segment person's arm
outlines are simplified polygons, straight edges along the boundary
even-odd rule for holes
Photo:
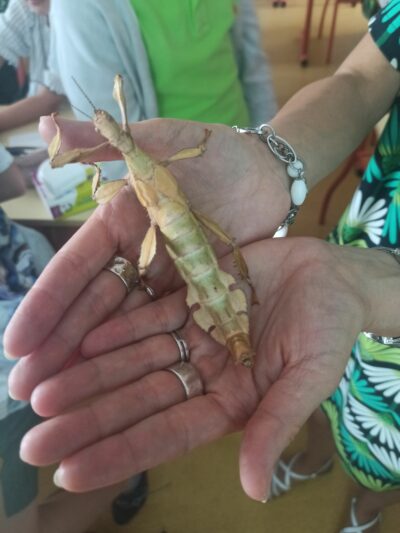
[[[14,162],[6,171],[0,174],[0,202],[6,201],[16,197],[21,196],[25,193],[26,189],[24,176],[17,165]]]
[[[289,141],[306,165],[306,173],[309,186],[313,186],[338,166],[360,143],[389,109],[400,87],[400,73],[393,68],[374,42],[371,36],[367,34],[339,68],[333,76],[318,81],[303,88],[292,97],[271,122],[278,134]]]
[[[14,198],[24,194],[26,189],[24,176],[20,169],[14,162],[10,153],[0,144],[0,202]]]
[[[57,111],[63,99],[63,96],[51,91],[44,86],[36,95],[25,98],[0,109],[0,131],[4,131],[24,125],[37,120],[43,115],[47,115]]]

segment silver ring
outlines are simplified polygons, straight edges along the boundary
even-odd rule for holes
[[[189,362],[190,356],[190,351],[188,346],[186,342],[179,334],[177,330],[173,330],[175,331],[170,332],[170,334],[176,343],[178,347],[180,359],[181,362]]]
[[[174,374],[179,380],[183,386],[186,398],[188,400],[194,397],[204,394],[204,389],[202,381],[198,372],[196,368],[191,364],[187,362],[180,362],[164,369]]]
[[[108,271],[115,275],[122,281],[125,286],[128,294],[136,287],[140,284],[140,277],[137,269],[131,262],[124,258],[116,255],[113,259],[112,258],[103,269]]]

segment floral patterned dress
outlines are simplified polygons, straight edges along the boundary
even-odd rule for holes
[[[338,453],[347,471],[365,488],[376,491],[400,489],[400,348],[389,347],[378,343],[361,334],[354,347],[344,376],[335,392],[322,406],[331,423]],[[400,247],[400,96],[393,103],[387,123],[357,191],[334,231],[328,239],[336,244],[362,247],[384,246],[393,248]],[[370,20],[370,32],[377,45],[394,68],[400,70],[400,0],[393,0]]]

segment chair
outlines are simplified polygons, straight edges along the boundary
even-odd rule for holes
[[[339,4],[349,4],[353,7],[355,7],[359,0],[334,0],[332,19],[328,43],[326,58],[326,64],[329,64],[331,61],[333,45],[334,38],[336,26],[337,13]],[[319,39],[322,37],[325,19],[328,6],[330,0],[325,0],[321,16],[318,34]]]

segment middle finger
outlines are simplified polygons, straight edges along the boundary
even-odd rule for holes
[[[171,334],[160,334],[143,341],[85,361],[78,366],[70,368],[38,385],[31,396],[31,404],[37,414],[46,417],[54,416],[86,400],[124,386],[138,380],[146,375],[163,369],[179,361],[180,357],[177,343]],[[182,333],[182,338],[189,339],[188,334]]]

